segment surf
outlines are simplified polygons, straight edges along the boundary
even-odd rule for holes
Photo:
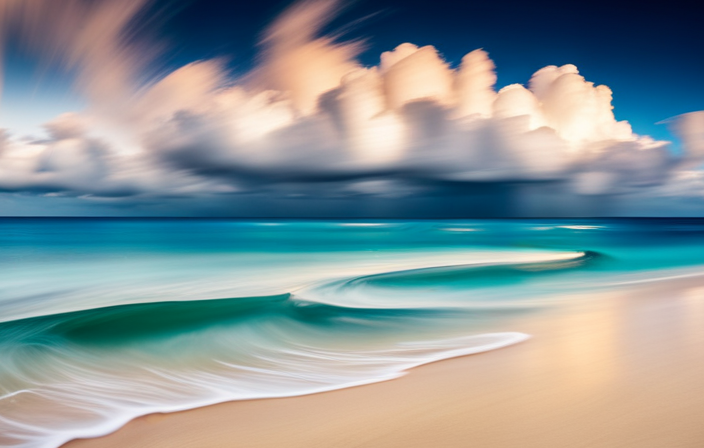
[[[513,325],[518,320],[568,303],[573,294],[619,287],[638,281],[656,281],[698,271],[704,262],[704,232],[697,222],[677,221],[677,233],[660,223],[620,221],[546,221],[390,222],[358,223],[330,222],[259,222],[219,220],[212,221],[0,220],[0,446],[53,448],[73,438],[103,435],[144,414],[177,411],[225,401],[304,395],[393,379],[422,364],[458,356],[476,355],[523,342],[529,337]],[[686,241],[678,239],[680,226],[689,229]]]
[[[0,402],[10,410],[0,421],[6,445],[20,447],[53,447],[73,438],[106,434],[133,418],[152,412],[170,412],[224,401],[291,396],[333,390],[397,378],[414,367],[444,359],[494,350],[524,341],[529,335],[509,331],[485,333],[477,331],[449,338],[432,329],[434,320],[441,317],[444,306],[439,300],[434,313],[426,306],[407,304],[392,309],[387,305],[362,308],[355,302],[333,304],[311,300],[305,288],[296,293],[288,292],[274,295],[203,300],[151,302],[101,307],[0,322],[0,353],[6,362],[0,368],[0,384],[4,385]],[[491,264],[484,263],[450,266],[428,266],[426,261],[421,269],[381,271],[349,278],[321,281],[308,289],[338,291],[342,284],[353,290],[357,284],[383,279],[442,277],[451,269],[457,277],[481,275]],[[505,253],[494,266],[499,270],[566,262],[565,269],[574,266],[567,261],[586,257],[581,252],[514,256],[521,263],[509,264]],[[428,323],[428,335],[421,339],[397,328],[420,318]],[[48,412],[52,418],[38,428],[33,423],[38,412]]]

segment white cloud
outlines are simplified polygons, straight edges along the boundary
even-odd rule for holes
[[[14,6],[27,25],[50,24],[41,36],[31,32],[26,37],[43,55],[56,55],[66,64],[79,68],[78,87],[93,104],[84,112],[61,116],[45,126],[50,138],[39,143],[0,139],[0,188],[7,190],[59,190],[92,195],[217,193],[277,182],[314,183],[321,180],[354,181],[350,190],[374,192],[399,185],[398,180],[471,181],[513,182],[562,180],[578,194],[606,194],[665,183],[674,165],[666,143],[633,134],[629,122],[614,119],[611,89],[586,81],[574,65],[550,66],[537,70],[526,86],[514,84],[495,91],[495,65],[484,50],[468,52],[457,69],[451,68],[434,47],[405,43],[381,55],[379,66],[363,68],[354,58],[361,48],[356,44],[341,44],[317,34],[338,9],[337,1],[303,1],[286,11],[264,34],[261,64],[239,83],[233,83],[217,60],[194,62],[148,83],[138,81],[153,47],[126,43],[124,33],[143,1],[105,1],[92,8],[70,0],[65,10],[46,0],[28,0],[25,7]],[[704,111],[683,116],[675,123],[691,159],[704,158]]]

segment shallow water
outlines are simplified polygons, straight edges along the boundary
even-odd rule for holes
[[[368,221],[364,222],[300,221],[66,219],[0,219],[0,446],[55,447],[72,438],[106,434],[138,415],[183,409],[229,400],[298,395],[393,379],[415,366],[450,357],[486,351],[523,341],[530,336],[512,330],[513,319],[561,306],[577,293],[607,291],[620,285],[700,273],[704,260],[704,220],[596,220]]]

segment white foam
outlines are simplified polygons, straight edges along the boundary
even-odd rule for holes
[[[481,231],[481,229],[471,228],[443,228],[442,230],[446,231],[455,232],[472,232]]]
[[[32,409],[16,410],[9,419],[0,417],[1,441],[4,446],[16,448],[55,448],[74,438],[97,437],[111,433],[135,417],[148,414],[180,411],[227,401],[306,395],[391,380],[404,375],[409,369],[441,360],[494,350],[526,340],[529,336],[522,333],[507,332],[481,334],[456,338],[399,343],[388,349],[364,350],[340,350],[332,351],[301,345],[279,352],[274,356],[264,353],[259,356],[262,366],[249,366],[221,360],[207,370],[144,369],[138,378],[105,371],[98,372],[69,368],[70,374],[64,373],[64,381],[53,385],[37,385],[35,393],[42,398]],[[52,414],[50,419],[40,418],[47,413]],[[35,425],[35,421],[42,421],[45,426]]]

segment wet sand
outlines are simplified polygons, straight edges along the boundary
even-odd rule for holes
[[[69,441],[65,448],[130,448],[321,447],[328,448],[375,447],[570,448],[575,447],[704,448],[704,280],[698,278],[671,282],[647,284],[576,303],[558,311],[515,322],[507,331],[522,331],[534,336],[529,341],[496,351],[443,361],[414,369],[405,377],[392,381],[303,397],[232,402],[177,413],[148,415],[134,420],[116,432],[102,438]]]

